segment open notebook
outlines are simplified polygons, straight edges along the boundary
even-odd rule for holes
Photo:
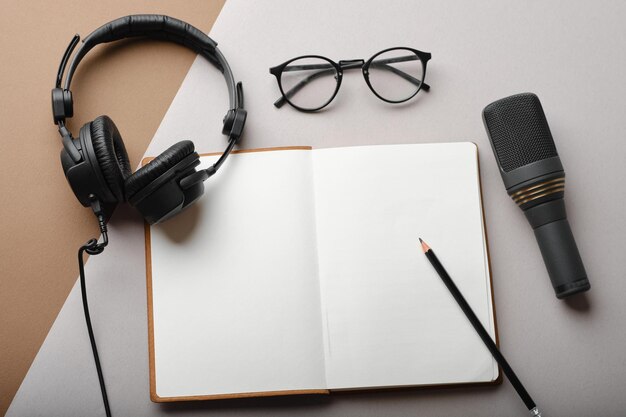
[[[420,250],[417,237],[423,237],[434,249],[482,322],[495,339],[495,325],[488,258],[482,210],[476,145],[466,143],[391,145],[322,149],[284,148],[243,151],[232,155],[218,175],[206,183],[206,195],[186,212],[163,224],[146,229],[146,247],[149,317],[151,396],[153,402],[326,392],[336,390],[446,384],[492,382],[498,378],[499,368]],[[208,167],[218,156],[202,156],[202,166]]]

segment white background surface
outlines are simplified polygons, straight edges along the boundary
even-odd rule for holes
[[[626,3],[619,1],[572,2],[568,1],[411,2],[319,1],[314,2],[268,1],[242,2],[228,1],[212,32],[232,66],[236,77],[243,80],[250,116],[243,144],[246,148],[301,144],[321,147],[385,143],[472,140],[478,143],[501,348],[546,416],[623,416],[626,412],[626,334],[624,328],[626,282],[624,278],[626,221],[623,215],[626,196],[623,180],[626,91],[623,71],[626,66]],[[526,416],[526,411],[508,382],[496,387],[343,394],[325,398],[283,398],[159,405],[149,402],[143,228],[139,217],[125,207],[117,212],[110,228],[112,243],[103,256],[91,257],[87,265],[92,314],[114,415],[121,416],[482,416]],[[521,212],[505,193],[480,117],[482,108],[495,99],[529,90],[540,96],[567,175],[566,203],[571,224],[593,288],[585,297],[565,302],[555,299],[533,233]],[[322,114],[304,115],[287,108],[275,110],[271,104],[277,96],[277,87],[266,69],[296,55],[318,52],[333,59],[364,58],[387,46],[406,45],[434,53],[425,78],[433,89],[401,108],[388,106],[371,95],[358,72],[347,72],[335,104]],[[76,286],[69,297],[8,411],[9,416],[87,416],[104,415]],[[202,152],[222,150],[221,119],[226,109],[226,89],[218,73],[198,59],[189,76],[200,73],[207,83],[183,86],[147,153],[153,156],[177,140],[192,138]],[[198,99],[197,113],[183,114],[178,111],[181,99]],[[189,134],[200,126],[207,135],[200,139]]]

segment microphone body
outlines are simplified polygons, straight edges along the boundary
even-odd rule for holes
[[[563,298],[590,289],[590,284],[567,218],[564,201],[565,173],[559,157],[541,104],[537,96],[531,93],[524,93],[504,98],[488,105],[483,111],[483,119],[499,168],[507,192],[523,211],[533,230],[557,298]]]

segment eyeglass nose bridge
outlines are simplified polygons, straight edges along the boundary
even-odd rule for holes
[[[338,62],[339,66],[342,70],[353,69],[362,68],[365,63],[365,60],[361,59],[354,59],[350,60],[342,60]]]

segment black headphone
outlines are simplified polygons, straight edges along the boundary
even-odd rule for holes
[[[217,43],[192,25],[171,17],[160,15],[133,15],[120,18],[105,24],[84,38],[72,60],[62,87],[61,80],[70,56],[80,40],[79,35],[75,35],[65,51],[59,67],[55,87],[52,91],[52,107],[53,119],[62,138],[61,162],[66,178],[79,201],[85,207],[91,206],[97,216],[102,219],[102,208],[126,201],[138,209],[148,223],[154,224],[173,217],[199,198],[204,192],[203,182],[217,172],[241,136],[245,124],[247,113],[243,106],[243,91],[241,83],[236,84],[231,70],[225,58],[217,47]],[[216,163],[206,170],[196,171],[195,167],[201,163],[192,142],[187,140],[176,143],[133,174],[121,135],[112,120],[107,116],[100,116],[81,127],[78,139],[74,138],[65,125],[65,119],[73,116],[73,102],[70,86],[73,75],[78,65],[87,53],[98,44],[111,42],[132,37],[145,37],[173,42],[184,46],[203,56],[224,74],[228,88],[230,108],[224,118],[222,133],[228,136],[228,145]]]

